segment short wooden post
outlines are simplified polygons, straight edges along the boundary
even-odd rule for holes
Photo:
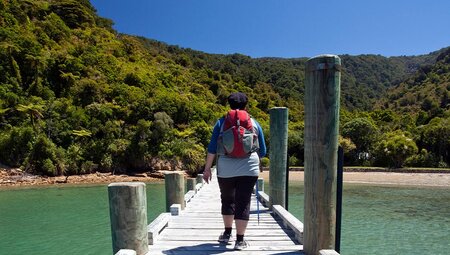
[[[264,179],[262,178],[258,178],[257,183],[258,187],[258,191],[260,192],[264,192]]]
[[[269,165],[270,173],[269,172],[270,191],[269,195],[270,201],[270,208],[274,205],[280,205],[284,207],[286,206],[286,168],[287,162],[288,128],[288,109],[284,107],[275,107],[270,110],[270,149],[269,153],[270,157],[270,167]]]
[[[170,213],[172,216],[176,216],[180,215],[181,211],[181,204],[172,204],[170,207]]]
[[[307,60],[305,71],[305,157],[304,180],[305,191],[304,196],[304,250],[307,255],[317,255],[321,249],[334,249],[335,244],[336,212],[336,178],[338,142],[340,79],[341,62],[339,57],[334,55],[321,55]]]
[[[196,178],[197,185],[198,184],[203,184],[203,174],[198,174]]]
[[[194,178],[187,178],[187,182],[186,187],[187,187],[187,191],[194,190],[192,191],[196,192],[195,185],[196,187],[196,179]]]
[[[185,206],[184,199],[185,190],[184,192],[185,187],[184,182],[184,173],[182,172],[170,172],[165,174],[165,180],[166,202],[166,211],[170,213],[170,206],[173,204],[180,204],[183,210]]]
[[[122,182],[120,183],[112,183],[108,185],[108,190],[110,210],[110,217],[112,237],[113,255],[122,249],[130,249],[135,251],[139,255],[148,253],[147,213],[146,187],[144,183],[140,182]]]

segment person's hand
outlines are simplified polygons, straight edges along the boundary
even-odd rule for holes
[[[210,183],[208,182],[212,179],[212,175],[211,170],[210,168],[205,168],[203,174],[203,180],[208,184]]]

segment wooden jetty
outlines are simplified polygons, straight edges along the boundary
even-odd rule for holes
[[[220,195],[217,180],[214,176],[211,183],[206,184],[199,190],[195,196],[189,199],[184,210],[180,211],[179,215],[171,215],[163,214],[150,224],[151,238],[148,254],[177,254],[181,255],[188,254],[281,254],[302,254],[303,247],[298,240],[301,236],[300,231],[303,231],[303,224],[286,211],[279,208],[276,214],[260,202],[257,202],[255,194],[252,198],[250,219],[245,237],[250,246],[243,251],[233,251],[234,241],[227,245],[221,244],[217,241],[219,235],[224,228],[220,211]],[[152,224],[161,228],[166,225],[158,235],[158,227],[152,229]],[[258,225],[257,203],[259,203],[260,214]],[[293,222],[285,223],[289,219],[294,220]],[[261,197],[267,197],[263,191]],[[235,228],[232,233],[235,235]]]
[[[146,239],[142,240],[142,233],[133,227],[139,228],[140,223],[131,217],[120,215],[120,224],[111,224],[116,226],[121,225],[124,229],[118,230],[120,237],[114,239],[115,231],[113,226],[113,243],[118,242],[120,246],[129,248],[120,248],[114,255],[167,254],[185,255],[192,254],[204,255],[215,254],[259,254],[263,255],[274,254],[306,254],[303,250],[303,223],[279,205],[273,205],[271,210],[267,207],[270,200],[269,195],[264,192],[264,183],[262,178],[258,179],[258,200],[256,194],[252,194],[250,218],[245,237],[249,243],[249,247],[242,251],[234,251],[234,242],[223,244],[217,241],[219,235],[224,229],[221,213],[220,194],[216,176],[213,177],[209,185],[202,183],[200,174],[199,183],[193,186],[194,190],[189,190],[184,196],[184,210],[180,204],[171,204],[170,212],[162,213],[146,227]],[[116,187],[122,185],[122,201],[131,200],[146,200],[141,197],[135,197],[131,196],[125,199],[124,193],[130,194],[137,193],[135,188],[146,184],[139,185],[135,183],[116,183],[109,186]],[[339,255],[335,250],[320,250],[319,255]],[[141,249],[140,253],[128,247],[134,247]],[[121,235],[131,229],[130,235]],[[174,186],[174,184],[166,181],[166,185]],[[120,212],[125,211],[116,208],[112,210]],[[142,243],[146,249],[142,253]],[[134,191],[128,192],[130,186]],[[140,204],[133,201],[131,204]],[[131,215],[137,215],[133,211]],[[235,237],[235,229],[233,233]]]
[[[339,106],[341,60],[337,55],[321,55],[308,60],[305,70],[305,209],[305,226],[285,209],[287,204],[285,191],[288,183],[288,175],[286,171],[287,159],[287,138],[288,112],[286,108],[278,107],[272,109],[270,116],[271,135],[270,196],[261,191],[259,202],[253,196],[251,204],[251,215],[245,237],[250,245],[245,251],[233,251],[233,244],[226,245],[218,243],[217,238],[223,230],[219,190],[216,178],[208,185],[204,185],[199,177],[194,189],[184,195],[184,177],[174,173],[166,176],[166,196],[168,213],[163,213],[146,228],[142,223],[146,217],[145,184],[112,184],[108,187],[110,202],[110,213],[113,241],[113,252],[120,255],[167,254],[278,254],[339,255],[332,248],[336,247],[336,212]],[[257,204],[260,210],[258,223]],[[135,250],[122,250],[131,248]]]

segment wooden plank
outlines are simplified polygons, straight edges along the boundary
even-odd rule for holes
[[[191,241],[200,240],[212,242],[217,241],[218,239],[219,234],[201,235],[200,236],[197,232],[194,237],[194,235],[189,235],[178,233],[180,234],[164,235],[160,236],[157,241],[163,241],[167,240],[176,241]],[[284,232],[283,235],[260,235],[258,236],[254,235],[250,235],[246,232],[246,240],[251,241],[292,241]],[[270,233],[264,232],[268,234]]]
[[[186,228],[187,226],[201,229],[213,227],[213,228],[218,227],[220,228],[224,226],[222,222],[192,221],[187,222],[179,221],[175,222],[171,220],[170,225],[170,227],[176,228],[181,225],[181,228]],[[274,228],[279,226],[279,225],[284,223],[280,222],[280,223],[267,220],[261,220],[260,223],[259,223],[255,221],[250,222],[249,221],[248,226],[256,227],[254,226],[270,227]],[[198,225],[207,225],[207,227],[198,227]]]
[[[258,236],[285,236],[296,235],[294,234],[296,233],[291,230],[283,229],[270,229],[266,230],[254,229],[249,229],[245,232],[247,237]],[[214,229],[203,229],[198,233],[195,234],[200,238],[202,238],[205,236],[211,236],[215,237],[219,235],[221,233],[222,229],[218,230]],[[165,228],[163,234],[166,235],[170,236],[180,234],[185,234],[184,230],[182,229],[170,228]]]
[[[273,216],[272,211],[265,207],[260,203],[256,201],[255,195],[253,195],[250,207],[250,218],[245,236],[251,246],[244,251],[233,251],[234,243],[227,245],[221,244],[216,240],[223,230],[222,216],[220,210],[221,206],[220,199],[220,192],[218,188],[217,179],[213,178],[210,184],[205,185],[187,202],[184,210],[182,210],[179,216],[171,216],[167,226],[159,233],[157,242],[150,246],[148,254],[176,254],[180,255],[187,254],[228,254],[256,254],[260,255],[271,254],[302,254],[303,246],[299,244],[295,238],[296,234],[294,231],[285,227],[280,219]],[[259,217],[259,223],[258,225],[257,204],[259,203],[260,212]],[[236,233],[233,228],[233,238]]]
[[[213,218],[205,219],[197,219],[193,220],[184,218],[182,219],[178,219],[176,220],[172,219],[171,222],[171,227],[175,226],[173,225],[172,224],[184,224],[188,225],[189,224],[191,225],[196,224],[194,225],[203,224],[211,225],[215,226],[216,225],[223,226],[223,223],[217,219],[211,219]],[[278,225],[284,222],[280,221],[281,222],[274,221],[266,218],[264,219],[260,219],[259,223],[256,221],[250,221],[249,220],[248,225]]]
[[[171,223],[170,221],[168,228],[187,229],[192,229],[190,230],[199,229],[197,224],[193,225],[189,224],[181,224]],[[247,229],[286,229],[284,228],[286,227],[277,225],[278,226],[256,225],[249,225]],[[201,227],[201,230],[206,229],[223,229],[223,225],[215,225],[207,226],[209,225],[205,225]]]
[[[168,222],[170,218],[170,213],[161,213],[152,223],[147,226],[148,236],[148,242],[150,245],[155,243],[154,242],[158,239],[157,238],[162,229],[168,225]]]
[[[303,243],[303,223],[301,222],[294,216],[289,212],[279,205],[273,205],[273,210],[276,215],[277,215],[284,220],[283,221],[286,225],[288,227],[293,230],[296,234],[296,239],[297,239],[299,243]]]
[[[218,245],[224,245],[214,240],[210,241],[204,240],[164,240],[164,242],[160,244],[156,244],[155,247],[165,246],[178,247],[192,247],[204,245],[206,243],[208,243]],[[260,240],[255,240],[251,241],[247,240],[250,246],[271,247],[291,247],[297,245],[291,240],[280,240],[276,241]]]
[[[201,183],[197,183],[195,187],[197,193],[202,187],[204,185]]]
[[[157,248],[153,247],[150,247],[151,251],[147,254],[161,254],[160,252],[164,252],[162,254],[178,254],[176,255],[185,254],[221,254],[219,253],[228,254],[283,254],[302,254],[303,245],[274,246],[262,245],[249,245],[245,251],[233,251],[234,245],[232,244],[226,245],[215,243],[204,243],[196,245],[175,247],[166,245]],[[287,252],[293,252],[291,253],[285,253]]]
[[[195,191],[193,190],[188,191],[185,195],[184,198],[186,204],[189,203],[194,196],[195,195]]]
[[[184,212],[181,216],[177,217],[173,217],[170,222],[186,222],[187,220],[190,222],[196,222],[213,223],[217,223],[217,219],[222,220],[222,218],[216,217],[185,217]],[[263,221],[270,222],[276,224],[279,222],[278,221],[273,219],[273,218],[267,215],[265,216],[260,216],[260,222],[265,222]],[[248,223],[257,223],[257,221],[256,217],[254,219],[250,219]]]
[[[320,250],[319,253],[321,255],[339,255],[339,253],[334,250]]]
[[[202,224],[201,222],[173,222],[171,221],[169,225],[170,228],[177,228],[184,229],[188,228],[199,229],[220,228],[224,227],[223,223],[219,222],[213,223],[206,223]],[[257,227],[264,228],[286,228],[284,227],[280,227],[280,225],[276,223],[265,222],[265,223],[261,222],[259,225],[257,222],[252,222],[248,223],[248,228],[259,228]],[[199,228],[198,225],[203,225]]]
[[[261,200],[261,202],[264,206],[268,206],[269,204],[269,199],[270,201],[269,195],[264,192],[260,191],[262,192],[259,192],[259,196]]]
[[[183,211],[183,216],[189,217],[193,217],[216,218],[222,218],[222,216],[219,210],[215,211],[206,210],[202,210],[194,211],[186,209],[186,210]],[[269,213],[269,211],[261,210],[259,216],[261,217],[265,216],[270,217],[273,217],[269,214],[273,212],[270,211]],[[252,210],[249,216],[251,220],[252,218],[253,217],[257,218],[257,212]]]
[[[200,251],[209,250],[220,250],[224,251],[229,250],[234,248],[234,244],[224,244],[216,242],[211,242],[209,243],[198,243],[194,245],[188,246],[177,246],[178,250]],[[264,245],[253,245],[252,246],[250,242],[248,248],[244,251],[272,251],[276,250],[283,251],[300,251],[303,249],[303,245],[282,245],[278,246]],[[161,248],[170,249],[174,247],[170,245],[158,245],[157,248]]]
[[[277,254],[282,255],[300,255],[304,254],[300,248],[291,250],[275,250],[276,248],[275,246],[273,250],[262,250],[258,247],[254,247],[253,250],[237,251],[233,250],[233,247],[227,247],[224,249],[214,248],[206,250],[196,250],[184,249],[184,247],[178,248],[168,249],[163,247],[160,249],[155,249],[148,253],[150,255],[194,255],[192,254],[199,255],[224,254],[229,255],[277,255]]]

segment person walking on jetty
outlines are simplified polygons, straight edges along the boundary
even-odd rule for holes
[[[211,167],[217,154],[217,175],[221,196],[221,212],[223,219],[225,230],[219,237],[219,242],[228,244],[232,238],[232,226],[234,220],[236,228],[236,240],[234,250],[241,250],[248,247],[248,243],[244,240],[244,236],[247,226],[249,218],[251,196],[254,186],[257,181],[260,169],[260,158],[266,155],[266,147],[264,139],[263,131],[259,123],[248,114],[246,110],[248,99],[244,93],[237,92],[231,94],[228,98],[228,102],[231,109],[226,115],[218,120],[215,124],[210,142],[207,149],[208,153],[203,174],[203,178],[207,184],[212,179]]]

